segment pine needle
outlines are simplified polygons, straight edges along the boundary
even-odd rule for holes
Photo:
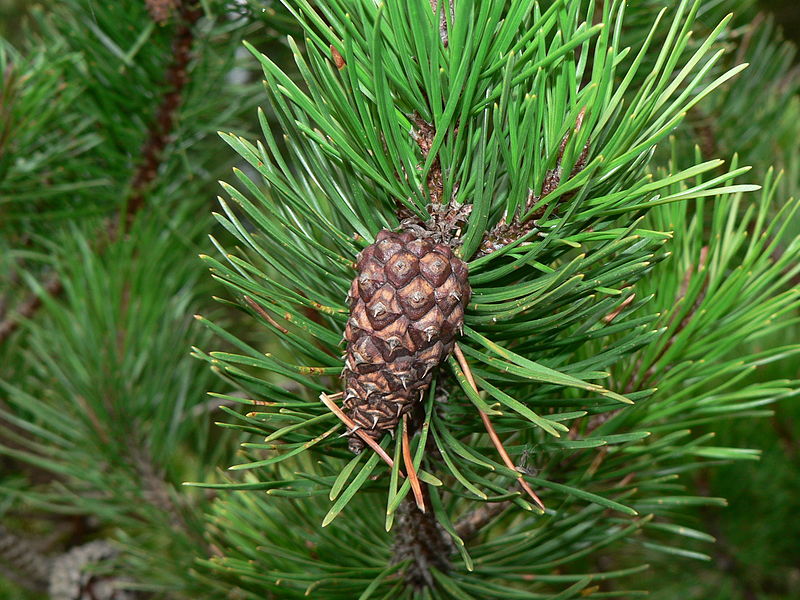
[[[513,462],[505,449],[490,420],[486,413],[478,409],[479,414],[492,442],[497,450],[506,466],[516,472],[518,472],[516,466]],[[454,347],[454,353],[470,385],[477,394],[478,389],[469,366],[463,353],[457,343]],[[519,485],[523,488],[542,510],[546,510],[544,504],[530,486],[524,479],[520,472],[517,477]]]
[[[422,513],[426,512],[421,486],[413,462],[410,449],[410,445],[408,433],[408,425],[407,414],[403,414],[403,421],[402,444],[402,450],[403,460],[407,470],[408,476],[415,498],[417,506]]]
[[[351,420],[333,401],[331,397],[324,393],[320,393],[320,399],[348,428],[352,432],[356,434],[368,445],[388,464],[390,468],[393,467],[393,461],[378,443],[364,432],[357,427],[356,423]]]

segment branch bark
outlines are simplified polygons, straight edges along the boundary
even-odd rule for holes
[[[403,574],[408,585],[417,589],[434,586],[434,581],[430,570],[432,566],[441,572],[447,572],[451,568],[449,557],[455,549],[450,536],[437,521],[433,511],[425,512],[420,511],[412,497],[406,496],[397,509],[395,529],[396,533],[393,549],[392,564],[410,561]],[[422,486],[422,492],[425,498],[425,504],[431,505],[427,486]]]
[[[538,220],[546,213],[547,206],[543,205],[526,218],[526,213],[530,212],[539,202],[554,191],[560,184],[563,173],[562,161],[565,150],[570,138],[581,130],[585,113],[585,107],[579,114],[576,120],[575,127],[562,138],[557,155],[556,166],[545,174],[541,189],[538,196],[530,189],[525,206],[520,213],[506,216],[484,235],[479,251],[477,256],[485,256],[523,237],[535,228]],[[590,146],[587,141],[567,179],[571,179],[580,173],[587,165],[589,156]],[[560,204],[566,203],[575,195],[573,191],[565,194],[556,202]]]
[[[146,193],[157,176],[164,150],[168,144],[176,119],[177,111],[182,102],[184,89],[188,81],[188,67],[191,56],[191,51],[195,36],[194,27],[202,14],[200,9],[188,7],[185,1],[178,4],[178,22],[172,44],[173,59],[167,68],[165,78],[168,88],[163,97],[141,152],[142,160],[132,180],[130,197],[127,204],[126,215],[129,223],[132,218],[143,206]]]
[[[487,524],[498,516],[511,505],[511,501],[505,501],[485,504],[469,513],[459,520],[455,525],[456,532],[461,539],[466,542],[478,535]]]

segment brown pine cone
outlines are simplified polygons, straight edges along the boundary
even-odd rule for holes
[[[430,384],[433,369],[449,355],[454,346],[456,333],[462,331],[464,311],[471,295],[466,264],[454,254],[449,246],[409,232],[399,233],[382,230],[374,242],[361,253],[357,265],[358,273],[347,296],[351,312],[345,331],[347,346],[346,361],[343,373],[345,380],[344,408],[349,417],[371,437],[377,440],[387,431],[394,431],[399,419],[421,400]],[[352,433],[348,447],[355,453],[362,451],[363,441]]]

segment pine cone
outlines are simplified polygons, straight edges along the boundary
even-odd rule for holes
[[[351,313],[345,331],[347,346],[346,362],[343,374],[345,381],[344,408],[351,419],[371,437],[378,440],[385,431],[393,432],[399,420],[422,398],[430,383],[433,369],[451,353],[457,333],[462,331],[464,311],[471,295],[466,264],[452,253],[450,246],[408,232],[398,233],[382,230],[375,242],[361,253],[357,264],[358,276],[354,279],[348,297]],[[349,448],[358,454],[363,447],[363,441],[352,433]]]

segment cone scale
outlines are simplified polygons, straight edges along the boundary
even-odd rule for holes
[[[435,369],[452,352],[456,337],[462,331],[465,307],[471,296],[467,265],[455,255],[449,246],[409,232],[395,233],[384,229],[376,236],[376,241],[361,252],[357,264],[357,274],[347,295],[350,313],[344,336],[347,343],[346,360],[343,375],[345,381],[344,410],[361,430],[378,441],[386,431],[394,431],[399,420],[424,398]],[[355,454],[363,450],[363,441],[351,432],[349,447]]]

